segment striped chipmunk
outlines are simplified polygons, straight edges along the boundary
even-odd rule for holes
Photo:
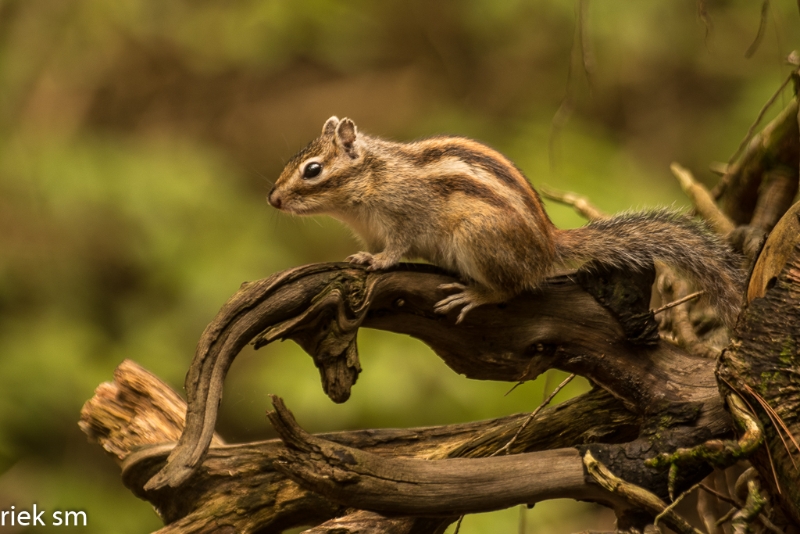
[[[538,195],[523,173],[505,156],[478,141],[462,137],[440,136],[407,143],[388,141],[361,133],[351,119],[328,118],[320,135],[290,159],[268,196],[269,203],[280,210],[299,215],[328,214],[348,224],[363,241],[368,251],[351,255],[347,260],[376,271],[396,265],[402,257],[419,258],[459,274],[463,283],[443,284],[439,289],[455,291],[434,305],[435,312],[443,314],[460,309],[456,322],[460,323],[471,309],[486,304],[503,302],[524,291],[537,289],[558,265],[573,265],[592,260],[614,267],[637,269],[649,267],[657,259],[686,273],[700,285],[727,325],[732,326],[739,308],[742,279],[738,258],[704,223],[674,211],[664,209],[619,215],[594,221],[581,228],[562,230],[552,224]]]

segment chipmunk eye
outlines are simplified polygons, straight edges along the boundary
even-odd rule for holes
[[[304,167],[303,174],[303,178],[307,179],[309,178],[313,178],[317,176],[321,173],[322,168],[321,164],[315,162],[311,162]]]

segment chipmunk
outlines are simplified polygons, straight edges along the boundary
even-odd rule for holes
[[[290,159],[267,197],[273,207],[296,215],[328,214],[348,224],[365,242],[368,252],[357,252],[346,259],[353,263],[367,265],[370,270],[386,269],[398,263],[402,257],[423,259],[458,274],[465,283],[443,284],[439,289],[456,291],[435,304],[434,311],[443,315],[460,308],[456,323],[460,323],[471,309],[481,305],[503,302],[524,291],[538,288],[557,265],[582,263],[591,260],[614,267],[644,268],[659,260],[688,273],[702,288],[730,327],[738,310],[742,277],[735,254],[703,223],[671,210],[625,213],[590,223],[580,229],[558,230],[546,214],[539,196],[524,174],[506,156],[470,138],[441,136],[408,143],[392,142],[360,133],[352,120],[333,117],[325,122],[321,135]]]

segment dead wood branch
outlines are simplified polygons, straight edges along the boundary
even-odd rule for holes
[[[355,339],[358,327],[367,326],[411,335],[427,343],[453,370],[472,378],[514,381],[532,379],[552,367],[586,376],[620,399],[639,415],[655,412],[669,404],[682,414],[677,420],[717,421],[710,430],[716,435],[731,432],[717,393],[710,360],[694,357],[658,339],[652,313],[648,309],[653,272],[634,275],[595,268],[579,272],[576,276],[555,278],[540,292],[522,295],[502,305],[479,307],[461,326],[432,312],[433,304],[442,297],[440,284],[453,280],[436,268],[407,264],[390,271],[375,273],[347,264],[327,264],[294,269],[262,281],[246,284],[225,306],[204,333],[186,382],[189,405],[186,429],[171,456],[167,467],[148,483],[146,489],[181,485],[200,463],[212,432],[225,374],[238,350],[253,339],[257,347],[278,339],[294,339],[310,353],[320,370],[324,390],[335,400],[345,400],[360,370]],[[692,388],[674,388],[673,384],[693,384]],[[679,441],[692,438],[671,436]]]
[[[677,179],[683,190],[690,199],[701,217],[706,220],[717,233],[724,236],[731,232],[735,227],[733,223],[720,210],[714,202],[709,191],[703,185],[696,181],[691,172],[677,163],[672,163],[670,169]]]
[[[713,190],[712,195],[719,202],[723,212],[738,225],[748,225],[752,219],[759,197],[759,192],[765,173],[773,169],[787,169],[797,183],[798,163],[800,156],[800,131],[798,127],[798,107],[796,97],[779,115],[751,139],[744,152],[738,160],[727,168],[727,172]]]
[[[347,505],[355,504],[368,510],[415,515],[454,515],[495,510],[515,505],[568,496],[585,500],[611,500],[599,487],[585,481],[582,458],[576,449],[560,449],[480,459],[456,458],[432,461],[399,458],[389,459],[312,436],[301,429],[280,399],[273,397],[274,410],[267,415],[288,448],[280,455],[275,467],[316,492]]]
[[[607,217],[608,215],[592,204],[590,200],[586,197],[573,192],[562,191],[556,190],[546,186],[540,186],[539,191],[544,198],[570,206],[580,215],[586,219],[592,221]]]
[[[152,474],[162,467],[174,444],[147,446],[177,439],[184,426],[185,402],[165,384],[133,362],[125,361],[116,369],[114,382],[99,385],[95,397],[86,403],[82,412],[81,427],[123,466],[123,481],[137,495],[152,502],[168,525],[158,533],[221,531],[231,527],[231,532],[280,532],[283,528],[329,520],[342,511],[339,505],[302,488],[273,469],[273,463],[284,446],[277,440],[238,445],[224,445],[216,439],[198,472],[180,488],[145,493],[142,487]],[[488,456],[508,442],[529,415],[520,414],[495,420],[441,427],[360,431],[320,435],[325,439],[385,456],[432,458]],[[637,418],[610,395],[598,389],[553,408],[545,408],[519,437],[511,452],[515,453],[598,441],[613,442],[629,441],[638,433]],[[374,514],[353,513],[335,521],[338,529],[352,516],[352,527],[371,524],[375,532],[434,532],[431,520],[394,518],[390,519]],[[450,522],[440,518],[434,522],[437,527]],[[598,413],[606,414],[601,422]]]

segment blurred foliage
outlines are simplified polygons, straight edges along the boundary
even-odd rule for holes
[[[584,23],[595,67],[589,84],[573,45],[576,23],[575,0],[366,1],[210,0],[0,0],[0,392],[0,507],[86,510],[90,526],[75,531],[137,533],[159,528],[157,516],[120,485],[117,468],[81,435],[76,426],[81,405],[124,357],[134,359],[179,388],[201,330],[239,283],[307,262],[339,260],[358,248],[348,231],[329,219],[294,219],[270,210],[263,198],[287,158],[314,136],[329,115],[351,116],[365,132],[402,139],[450,132],[482,139],[510,155],[535,183],[581,192],[607,212],[659,204],[686,204],[668,173],[668,163],[677,159],[711,184],[708,162],[727,160],[759,109],[788,72],[782,59],[798,41],[798,13],[794,2],[773,2],[765,39],[752,59],[742,57],[758,29],[760,5],[742,0],[704,2],[713,26],[708,30],[697,16],[697,1],[591,2]],[[270,392],[282,395],[304,426],[314,431],[387,426],[412,426],[473,420],[533,409],[561,375],[557,372],[504,396],[510,385],[467,381],[448,370],[425,346],[409,338],[366,331],[359,336],[364,371],[348,403],[336,407],[322,394],[316,369],[300,349],[289,343],[242,353],[230,372],[219,429],[230,441],[271,437],[264,415]],[[523,513],[530,531],[559,532],[612,527],[609,513],[560,500]],[[462,533],[508,531],[517,528],[521,511],[512,510],[466,518]],[[551,146],[551,120],[565,97],[569,70],[575,108]],[[562,227],[582,224],[567,207],[549,206],[552,217]],[[574,383],[556,401],[585,390],[586,384]]]

